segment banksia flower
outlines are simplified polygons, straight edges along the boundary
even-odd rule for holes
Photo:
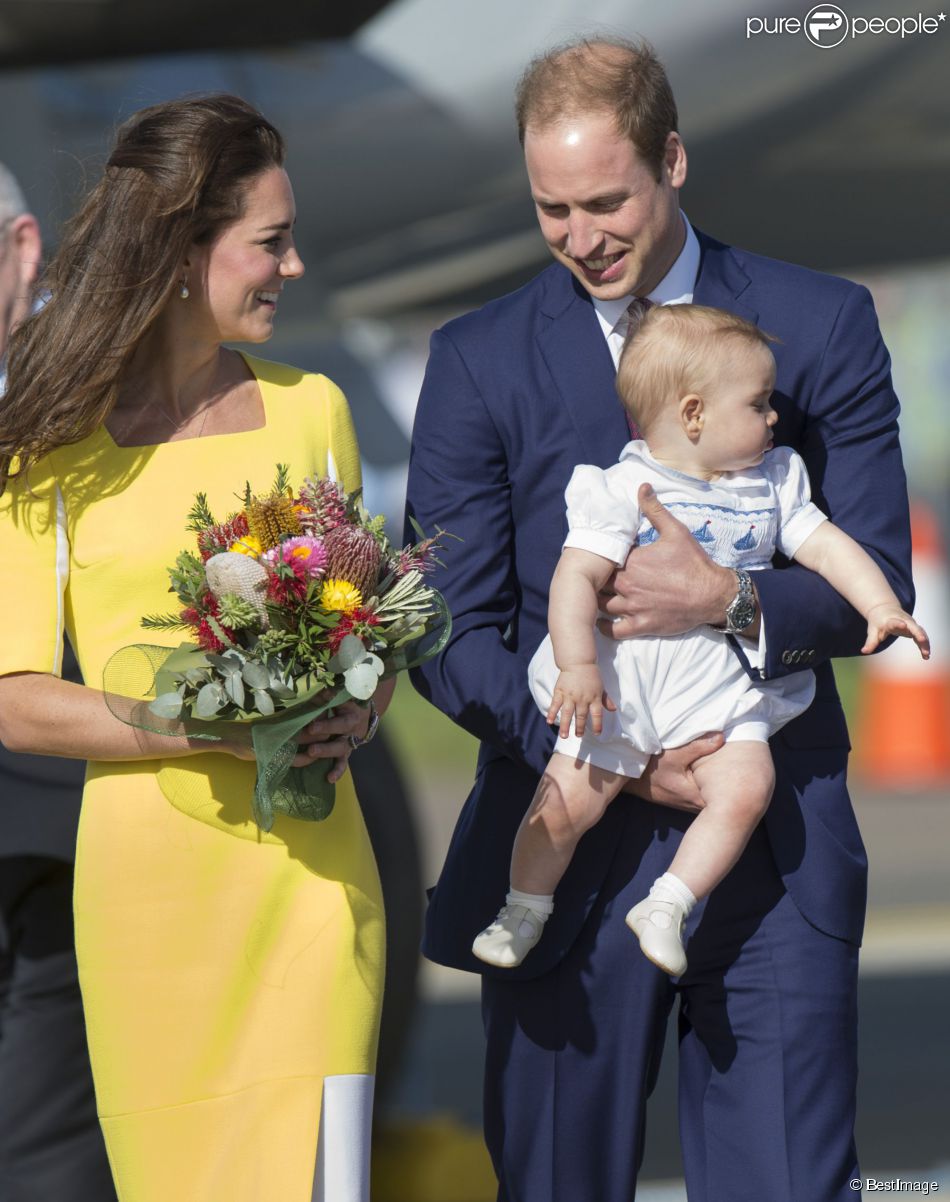
[[[205,568],[208,586],[216,600],[220,602],[227,594],[232,594],[253,606],[261,625],[266,629],[268,620],[264,602],[267,593],[268,573],[257,561],[245,555],[233,552],[226,552],[214,556],[207,561]]]
[[[243,513],[239,513],[223,523],[215,524],[200,531],[197,542],[202,557],[205,561],[213,555],[230,550],[234,543],[248,535],[249,531],[247,516]]]
[[[301,532],[300,522],[291,499],[281,494],[274,493],[262,498],[252,497],[247,508],[247,517],[250,534],[257,539],[265,551],[277,545],[284,536],[299,536]]]
[[[327,576],[346,579],[367,598],[371,597],[378,582],[383,559],[382,551],[376,538],[368,531],[359,527],[346,525],[336,527],[325,535],[323,540],[327,555]]]
[[[312,510],[312,514],[302,519],[312,533],[325,533],[340,526],[347,524],[346,507],[346,494],[335,482],[326,477],[317,479],[308,476],[300,492],[301,500]]]

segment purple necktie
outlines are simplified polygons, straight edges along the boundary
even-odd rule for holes
[[[642,297],[634,297],[628,306],[624,315],[618,324],[618,331],[623,333],[626,343],[635,333],[639,327],[647,310],[653,306],[654,302]],[[638,440],[641,436],[638,428],[630,415],[629,411],[625,411],[627,422],[632,440]]]

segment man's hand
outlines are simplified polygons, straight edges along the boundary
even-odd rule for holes
[[[629,780],[623,790],[653,803],[697,814],[705,804],[693,776],[693,767],[695,763],[723,747],[724,739],[721,733],[715,732],[704,735],[684,746],[664,751],[651,758],[641,778]]]
[[[602,710],[616,711],[616,705],[604,691],[601,675],[596,664],[581,664],[563,668],[556,682],[547,716],[548,724],[559,722],[559,737],[568,738],[573,717],[576,736],[581,737],[584,733],[589,715],[593,732],[598,735],[602,733]]]
[[[598,622],[598,627],[605,636],[617,640],[637,636],[676,635],[704,624],[724,625],[726,609],[736,595],[736,577],[734,572],[715,563],[705,552],[687,528],[660,503],[650,484],[640,485],[638,499],[642,513],[656,528],[660,537],[653,543],[632,549],[624,566],[613,577],[614,595],[599,598],[602,610],[618,620]]]

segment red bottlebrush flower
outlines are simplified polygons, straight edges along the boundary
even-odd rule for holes
[[[191,626],[198,627],[202,619],[197,609],[193,607],[184,607],[181,612],[181,620]]]
[[[249,525],[245,513],[241,512],[232,517],[227,521],[210,527],[200,532],[197,539],[199,551],[204,562],[213,555],[230,550],[233,544],[249,534]]]
[[[329,632],[328,643],[332,654],[336,654],[346,634],[352,634],[364,640],[371,627],[379,625],[379,619],[376,614],[363,608],[358,608],[348,614],[341,614],[338,624]]]
[[[202,650],[217,653],[222,652],[225,648],[225,644],[219,640],[208,623],[207,619],[202,619],[197,630],[197,641]]]
[[[204,650],[219,653],[225,649],[226,644],[219,639],[209,622],[207,617],[202,617],[197,629],[196,637],[200,647]],[[203,598],[208,614],[217,620],[219,627],[230,640],[235,641],[235,632],[220,622],[218,601],[209,591]]]
[[[266,599],[272,603],[282,608],[290,608],[303,599],[306,594],[308,581],[305,568],[301,565],[300,569],[286,565],[291,568],[293,575],[286,573],[279,575],[275,573],[268,573]]]

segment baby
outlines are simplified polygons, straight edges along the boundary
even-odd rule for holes
[[[629,778],[640,776],[651,756],[715,730],[724,731],[725,745],[694,765],[693,773],[705,804],[684,835],[668,870],[625,918],[648,958],[673,977],[687,968],[681,932],[691,910],[734,866],[769,803],[775,779],[768,738],[810,705],[816,688],[811,670],[753,683],[727,637],[739,637],[756,613],[750,572],[769,569],[775,549],[823,577],[867,619],[866,654],[890,634],[914,638],[924,659],[930,657],[927,634],[902,607],[873,559],[811,503],[807,473],[802,459],[788,447],[772,448],[774,363],[767,336],[753,325],[724,311],[688,304],[651,309],[622,354],[616,387],[643,437],[626,445],[617,464],[606,470],[578,465],[566,490],[569,531],[551,586],[548,635],[529,665],[529,684],[549,723],[559,720],[559,743],[515,839],[507,904],[474,942],[473,954],[496,967],[516,967],[541,937],[555,891],[581,837],[598,820]],[[654,541],[658,532],[641,516],[638,502],[650,486],[717,563],[735,570],[740,588],[725,630],[702,626],[679,636],[610,640],[597,631],[598,595],[634,544]]]

